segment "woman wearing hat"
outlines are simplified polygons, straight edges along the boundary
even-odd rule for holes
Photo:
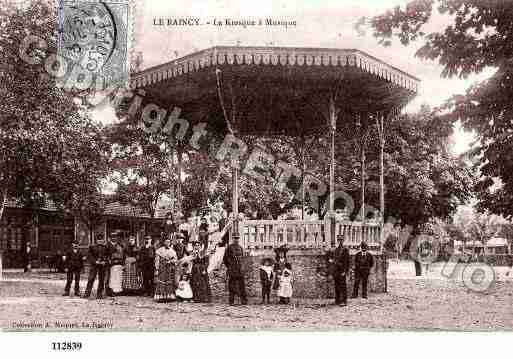
[[[171,246],[171,240],[167,237],[164,241],[164,245],[157,250],[155,256],[155,288],[154,299],[159,302],[163,302],[173,300],[175,299],[175,292],[176,288],[175,281],[175,266],[177,262],[177,257],[176,253]]]
[[[194,302],[200,302],[207,303],[211,302],[211,291],[207,269],[209,264],[209,257],[201,242],[196,240],[193,244],[193,254],[191,277],[191,285],[193,293],[193,298]]]

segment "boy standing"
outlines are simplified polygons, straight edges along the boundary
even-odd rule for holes
[[[271,260],[268,258],[266,258],[263,263],[263,264],[260,268],[260,277],[262,289],[262,304],[265,304],[267,298],[267,304],[270,304],[270,294],[274,276],[273,268]]]

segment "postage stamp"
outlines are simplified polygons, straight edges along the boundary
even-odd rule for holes
[[[75,88],[83,90],[91,86],[102,89],[112,85],[123,85],[128,79],[128,69],[130,14],[129,0],[119,1],[71,0],[59,0],[58,17],[58,51],[59,55],[68,60],[72,67],[70,74],[65,80],[64,86],[71,89]]]

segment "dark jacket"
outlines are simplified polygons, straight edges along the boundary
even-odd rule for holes
[[[123,254],[124,252],[124,259],[131,257],[136,258],[137,258],[138,254],[138,250],[136,246],[134,245],[129,245],[124,249]]]
[[[148,247],[148,248],[144,246],[140,248],[137,259],[140,267],[146,269],[153,268],[154,264],[155,256],[155,248],[152,246]]]
[[[368,275],[374,263],[373,256],[368,252],[366,252],[364,256],[361,251],[356,254],[355,259],[355,271],[357,274],[361,274]]]
[[[110,254],[110,262],[109,264],[113,266],[116,265],[123,265],[124,263],[125,256],[124,249],[120,246],[116,246],[118,247],[113,247],[113,249],[109,248]]]
[[[349,265],[350,257],[348,248],[339,246],[335,249],[333,257],[333,275],[335,276],[339,276],[343,274],[347,274],[349,270]]]
[[[69,270],[72,271],[79,271],[83,269],[84,264],[83,256],[78,249],[77,252],[73,252],[73,250],[71,250],[65,254],[64,267]]]
[[[199,225],[199,229],[198,232],[200,231],[204,231],[208,233],[209,229],[209,225],[206,223],[202,223]]]
[[[105,245],[96,244],[89,247],[89,260],[92,265],[109,265],[111,252],[110,252],[109,248]]]
[[[184,257],[185,253],[185,245],[184,245],[181,243],[177,243],[173,245],[172,246],[173,250],[176,252],[177,256],[178,259],[182,259]]]
[[[270,287],[272,285],[274,277],[274,273],[272,271],[270,277],[268,274],[264,269],[260,268],[260,279],[262,286],[268,286]]]
[[[234,278],[238,278],[243,277],[242,261],[243,255],[243,250],[241,246],[237,244],[233,243],[228,246],[226,250],[223,258],[223,262],[227,268],[227,273],[229,277]]]

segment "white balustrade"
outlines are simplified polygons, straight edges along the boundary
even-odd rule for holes
[[[241,222],[239,228],[241,241],[243,246],[248,249],[270,249],[285,245],[290,248],[307,249],[327,249],[332,247],[332,242],[336,244],[336,241],[331,241],[331,226],[329,221],[320,220],[314,221],[290,220],[246,220]],[[372,250],[381,252],[381,245],[380,241],[381,233],[381,226],[377,223],[366,223],[346,221],[339,221],[335,223],[335,235],[343,234],[345,239],[344,245],[355,248],[361,244],[362,240],[366,242]]]

